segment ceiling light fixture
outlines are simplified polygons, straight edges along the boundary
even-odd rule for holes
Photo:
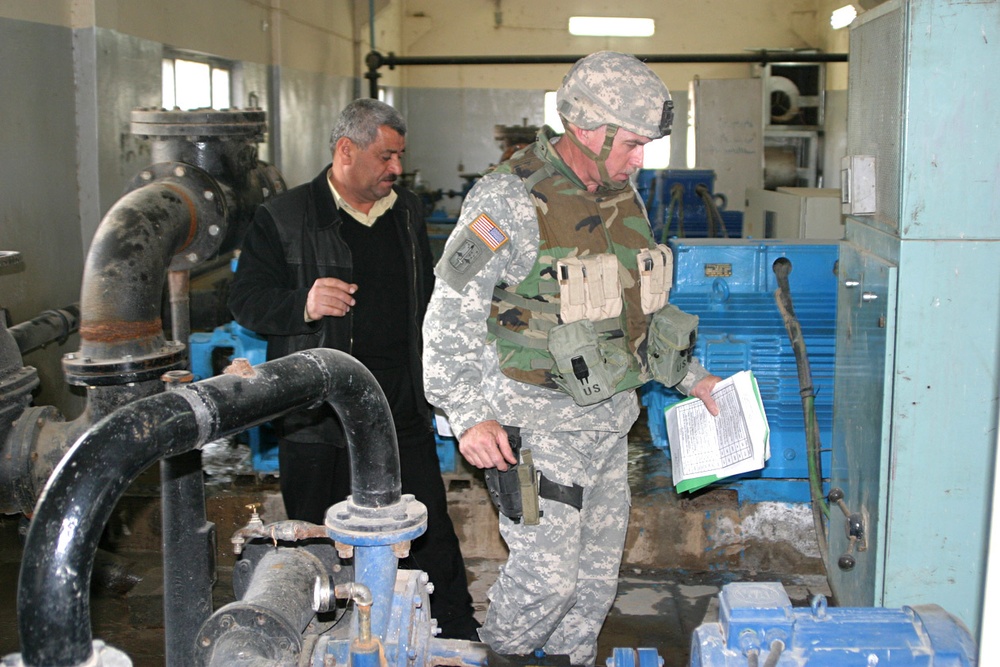
[[[653,35],[655,31],[655,23],[653,19],[647,18],[601,17],[577,16],[569,18],[569,33],[578,36],[609,36],[632,37],[648,37]]]
[[[836,30],[846,27],[852,23],[857,16],[857,10],[853,4],[849,4],[833,11],[831,15],[830,22],[832,29]]]

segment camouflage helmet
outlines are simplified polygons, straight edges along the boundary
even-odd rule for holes
[[[669,134],[673,118],[673,106],[668,89],[658,76],[645,64],[631,55],[609,51],[600,51],[578,60],[564,77],[556,96],[557,110],[564,119],[583,129],[594,129],[603,125],[614,125],[648,138],[656,139]]]

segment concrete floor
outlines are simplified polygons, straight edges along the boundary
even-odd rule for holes
[[[782,581],[794,604],[806,606],[815,594],[830,595],[818,558],[805,547],[774,536],[764,540],[745,536],[758,508],[747,507],[722,489],[692,498],[677,498],[669,482],[669,460],[651,442],[639,423],[630,440],[633,512],[618,596],[599,639],[598,662],[600,666],[616,647],[656,648],[666,667],[687,667],[690,639],[723,584],[733,581]],[[104,570],[117,575],[96,587],[90,603],[94,637],[126,652],[137,667],[163,665],[162,582],[160,571],[158,494],[155,475],[148,473],[137,481],[120,503],[104,540],[111,551],[100,554],[110,566]],[[214,590],[215,608],[231,600],[232,555],[227,551],[228,537],[249,518],[248,504],[257,504],[265,522],[281,520],[283,512],[275,478],[252,474],[247,463],[247,448],[220,444],[206,452],[208,518],[216,524],[219,538],[218,581]],[[449,503],[463,547],[477,615],[482,621],[487,607],[486,594],[506,553],[495,529],[496,516],[478,476],[466,469],[444,475],[449,489]],[[16,586],[20,557],[17,517],[0,517],[0,657],[17,651]],[[734,520],[739,541],[718,527]]]

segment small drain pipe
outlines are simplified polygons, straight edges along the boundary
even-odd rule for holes
[[[94,651],[88,591],[96,551],[103,530],[122,494],[141,472],[159,459],[184,453],[219,438],[231,435],[298,409],[326,401],[332,405],[344,425],[353,460],[372,467],[355,471],[357,501],[377,505],[400,499],[401,487],[396,439],[387,400],[370,372],[353,357],[332,349],[319,349],[297,353],[247,369],[243,374],[225,374],[128,404],[111,414],[83,434],[53,472],[40,499],[27,536],[18,588],[18,621],[23,663],[30,667],[72,667],[85,664]]]

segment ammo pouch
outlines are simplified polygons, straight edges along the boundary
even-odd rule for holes
[[[578,405],[585,406],[598,403],[614,396],[616,385],[625,378],[630,364],[629,353],[613,342],[600,339],[593,323],[589,320],[579,320],[574,322],[555,326],[548,332],[548,349],[554,360],[551,377],[559,387],[571,396]]]
[[[653,378],[668,387],[673,387],[682,381],[687,373],[695,342],[699,317],[684,312],[672,304],[668,304],[653,315],[649,328],[649,338],[647,348],[648,364]]]
[[[538,525],[542,513],[539,509],[539,497],[571,505],[579,511],[582,507],[583,488],[575,484],[571,487],[552,482],[536,471],[533,465],[530,449],[521,450],[520,428],[516,427],[504,426],[512,451],[520,462],[511,466],[505,471],[499,471],[496,467],[484,470],[485,479],[490,497],[500,513],[517,523],[523,519],[525,525]]]

